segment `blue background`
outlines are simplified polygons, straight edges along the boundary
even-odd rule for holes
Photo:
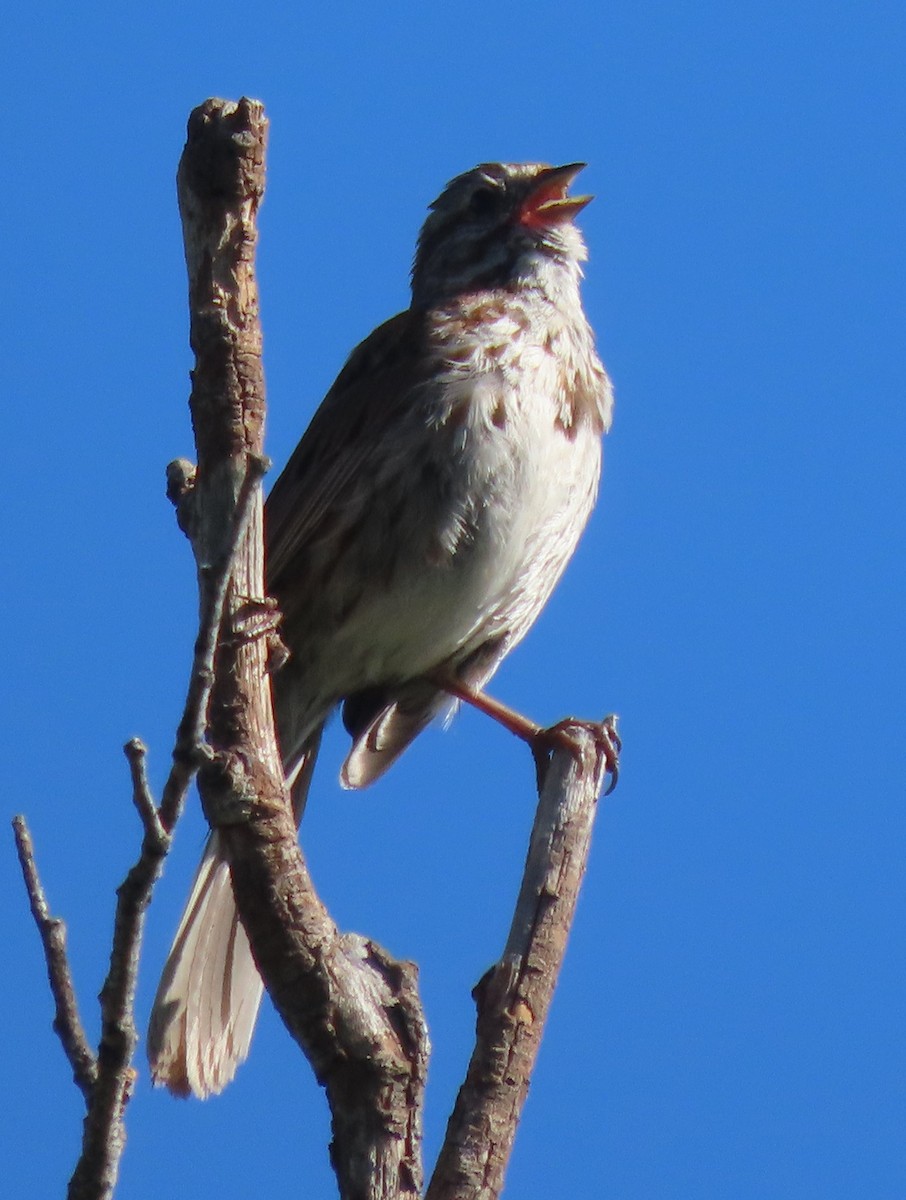
[[[903,647],[904,379],[904,8],[897,2],[502,3],[309,5],[163,3],[23,6],[5,18],[4,363],[3,810],[28,812],[53,909],[68,919],[75,974],[92,1037],[117,885],[139,844],[121,742],[141,733],[160,788],[187,679],[196,606],[191,556],[162,492],[165,462],[191,451],[184,272],[173,181],[189,110],[210,94],[261,97],[273,123],[259,265],[271,413],[267,449],[281,466],[352,345],[407,302],[407,269],[425,207],[449,177],[483,159],[589,161],[583,184],[599,198],[580,218],[591,250],[584,296],[618,395],[599,508],[566,579],[531,636],[498,674],[495,693],[543,721],[618,710],[626,745],[622,783],[602,809],[576,925],[510,1170],[508,1196],[627,1199],[904,1197],[904,1147]],[[465,712],[448,733],[431,729],[383,783],[363,794],[342,793],[335,781],[345,742],[335,727],[324,750],[303,834],[315,877],[338,920],[418,962],[434,1044],[427,1124],[428,1155],[435,1153],[471,1046],[471,987],[502,948],[533,811],[532,769],[525,750],[485,719]],[[239,1080],[221,1099],[180,1104],[150,1089],[142,1060],[119,1197],[331,1195],[326,1107],[305,1063],[269,1009]],[[7,980],[0,1002],[4,1193],[24,1199],[60,1195],[77,1153],[82,1105],[50,1029],[51,1005],[9,838],[0,857],[0,920]],[[194,803],[151,910],[139,1001],[143,1022],[204,835]]]

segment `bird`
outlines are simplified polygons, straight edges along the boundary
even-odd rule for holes
[[[568,191],[585,164],[502,163],[483,163],[451,180],[430,207],[416,244],[409,307],[380,326],[353,350],[266,500],[266,584],[280,611],[288,661],[271,676],[279,744],[297,819],[301,817],[322,729],[339,705],[352,744],[339,776],[344,788],[360,789],[380,777],[428,724],[463,699],[486,706],[507,723],[508,710],[484,698],[484,686],[533,624],[571,558],[597,498],[604,434],[610,429],[614,394],[582,305],[580,287],[587,251],[575,219],[593,197]],[[147,1041],[152,1079],[178,1095],[206,1096],[222,1091],[248,1053],[263,989],[234,901],[228,869],[216,831],[210,836],[154,1000]],[[509,714],[513,731],[538,730],[516,714]]]

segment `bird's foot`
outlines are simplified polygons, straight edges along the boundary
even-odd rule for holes
[[[617,714],[609,714],[599,722],[569,717],[550,727],[540,729],[530,743],[535,763],[539,786],[543,783],[553,750],[560,748],[566,749],[578,762],[582,762],[582,749],[573,732],[577,730],[585,731],[593,737],[599,762],[603,761],[604,772],[610,775],[610,782],[603,794],[610,795],[618,783],[620,764],[619,756],[622,748],[622,741],[617,730]]]
[[[617,729],[617,717],[612,713],[599,722],[567,718],[548,728],[543,727],[500,701],[455,678],[438,673],[430,678],[446,692],[489,716],[529,745],[535,762],[539,790],[544,780],[552,751],[559,748],[566,748],[578,762],[582,759],[582,748],[571,732],[581,728],[593,736],[598,757],[603,759],[604,769],[612,778],[604,794],[609,795],[615,788],[619,773],[619,755],[622,745]]]
[[[260,598],[242,597],[230,619],[229,639],[234,646],[246,645],[260,638],[266,638],[268,657],[268,671],[273,672],[280,669],[289,657],[289,652],[278,633],[282,618],[282,614],[275,600],[271,597]]]

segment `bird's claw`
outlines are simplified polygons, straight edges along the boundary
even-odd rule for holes
[[[557,748],[566,749],[578,763],[582,761],[582,750],[580,744],[572,734],[573,730],[580,729],[592,734],[599,759],[603,759],[605,772],[610,775],[610,782],[603,794],[610,795],[615,789],[619,776],[619,756],[622,749],[622,741],[617,730],[617,714],[609,714],[600,722],[586,721],[575,718],[567,718],[548,728],[539,730],[532,742],[532,748],[540,788],[546,772],[551,751]]]

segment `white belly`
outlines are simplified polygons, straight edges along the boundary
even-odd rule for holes
[[[444,501],[420,512],[416,495],[402,534],[411,547],[385,587],[375,587],[352,621],[345,625],[332,649],[332,662],[347,661],[357,685],[413,678],[451,659],[463,659],[487,640],[505,634],[510,646],[522,638],[537,616],[571,556],[594,503],[600,467],[600,440],[587,423],[569,432],[558,426],[549,396],[536,387],[528,396],[501,387],[500,380],[489,376],[477,390],[473,385],[461,408],[466,417],[459,425],[430,431],[431,455]],[[456,409],[456,396],[446,395],[445,406]]]

